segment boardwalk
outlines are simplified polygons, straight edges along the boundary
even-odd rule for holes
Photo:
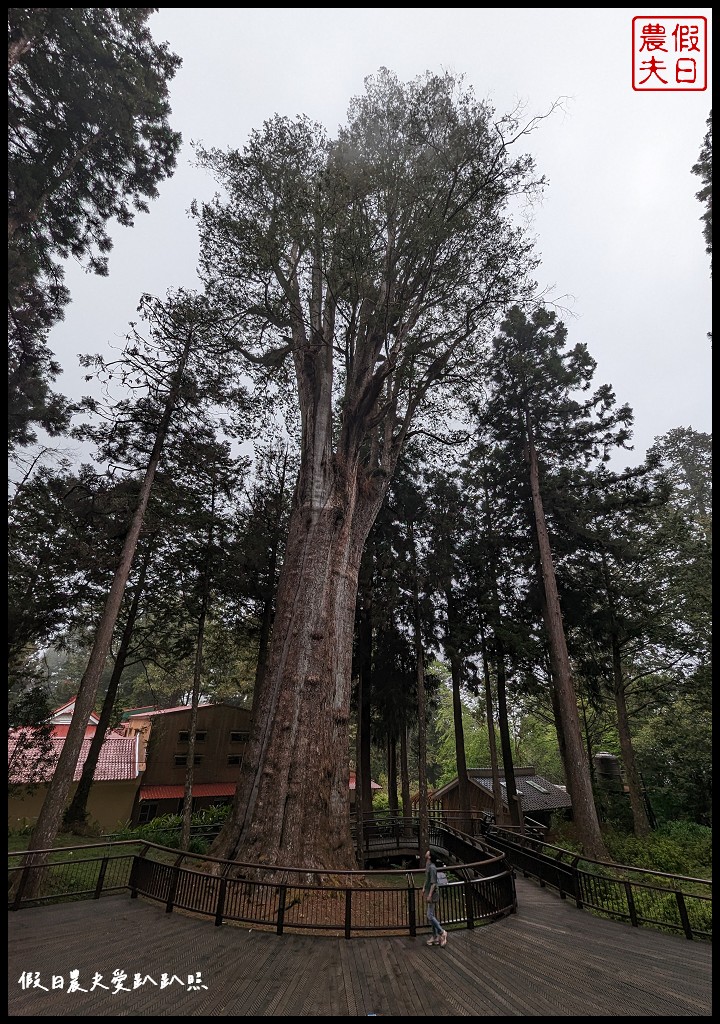
[[[451,932],[446,948],[427,948],[424,934],[416,938],[351,938],[262,933],[165,912],[163,908],[121,896],[9,913],[9,1016],[21,1016],[711,1016],[711,945],[594,918],[531,881],[517,878],[519,913],[480,928]],[[79,970],[78,985],[90,991],[95,973],[108,988],[85,992],[67,992],[71,970]],[[126,973],[125,990],[113,994],[112,975],[116,970]],[[50,991],[22,987],[18,980],[29,973]],[[63,977],[64,989],[52,990],[52,975]],[[191,992],[187,984],[189,974],[198,980],[201,986]],[[154,980],[132,989],[135,975]],[[179,979],[161,988],[162,974]]]

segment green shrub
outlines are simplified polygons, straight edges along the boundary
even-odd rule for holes
[[[710,878],[712,874],[712,829],[686,820],[663,824],[647,837],[642,839],[613,830],[606,832],[604,836],[611,858],[616,862],[663,872],[701,878]]]

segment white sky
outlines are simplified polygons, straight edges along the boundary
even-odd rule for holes
[[[536,278],[564,308],[569,344],[584,342],[598,364],[594,384],[610,383],[621,402],[635,410],[634,453],[621,455],[622,465],[640,463],[653,439],[678,426],[711,432],[711,278],[700,218],[705,209],[695,197],[703,182],[690,172],[699,155],[712,102],[711,91],[639,92],[632,90],[632,17],[705,16],[708,20],[708,78],[711,82],[712,8],[645,8],[474,8],[163,8],[149,20],[152,35],[182,57],[183,65],[170,85],[173,126],[185,139],[175,175],[160,185],[160,197],[132,228],[114,227],[108,278],[87,275],[73,265],[66,272],[72,299],[64,321],[50,335],[50,346],[64,369],[56,388],[74,398],[87,391],[76,355],[119,345],[143,291],[162,296],[168,288],[196,286],[197,231],[187,212],[192,199],[209,199],[217,188],[211,177],[191,166],[193,141],[222,148],[243,146],[250,131],[274,114],[311,116],[333,132],[344,119],[350,98],[363,90],[363,79],[385,65],[405,81],[429,70],[464,74],[479,98],[488,98],[500,115],[523,103],[528,118],[544,113],[563,96],[565,109],[544,120],[524,145],[549,183],[533,224],[543,262]]]

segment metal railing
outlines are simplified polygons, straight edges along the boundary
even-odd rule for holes
[[[331,884],[324,881],[321,873],[290,867],[264,867],[182,852],[146,842],[125,842],[10,854],[10,909],[71,899],[95,898],[128,889],[133,897],[141,896],[163,904],[167,912],[179,909],[211,917],[217,926],[227,921],[248,924],[282,933],[286,931],[331,932],[349,937],[359,934],[415,934],[428,929],[420,869],[383,871],[384,885],[374,885],[371,871],[333,871]],[[514,876],[503,854],[469,845],[465,847],[475,858],[457,867],[457,880],[443,888],[441,910],[444,924],[471,928],[516,911]]]
[[[425,908],[420,891],[422,869],[384,871],[388,885],[369,885],[370,872],[333,872],[333,885],[323,885],[320,874],[290,867],[270,869],[186,853],[144,841],[126,841],[33,852],[43,865],[27,864],[25,850],[9,854],[10,909],[69,899],[86,899],[127,890],[164,904],[169,912],[176,907],[213,917],[217,925],[229,920],[271,928],[280,934],[285,930],[333,931],[347,935],[376,932],[416,934],[425,924]],[[442,889],[441,920],[469,927],[512,913],[517,909],[513,873],[516,869],[594,914],[710,942],[712,934],[712,881],[591,860],[535,837],[500,827],[480,818],[473,822],[474,837],[435,815],[429,821],[429,843],[446,856],[454,881]],[[376,855],[408,852],[418,855],[417,820],[384,816],[366,824],[364,848]]]
[[[504,850],[510,863],[526,877],[535,877],[540,884],[556,890],[561,898],[572,898],[579,909],[586,909],[599,916],[626,921],[635,927],[643,926],[684,935],[687,939],[712,941],[712,881],[596,860],[552,845],[532,836],[522,835],[486,822],[481,831],[486,840],[499,850]]]

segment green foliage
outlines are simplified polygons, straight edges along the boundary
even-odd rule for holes
[[[134,827],[128,826],[113,835],[113,840],[142,840],[174,849],[180,846],[182,830],[182,816],[175,814],[159,815],[148,823]],[[220,827],[226,821],[231,807],[224,805],[206,808],[192,815],[191,820],[191,835],[189,853],[208,853],[211,840],[202,834],[206,829],[214,836],[214,826]]]
[[[636,737],[635,746],[640,767],[655,815],[661,823],[673,821],[693,821],[699,824],[712,825],[712,723],[709,710],[697,707],[690,693],[649,718]]]
[[[373,811],[389,811],[389,798],[386,790],[386,786],[384,786],[382,791],[375,791],[373,795]]]
[[[700,177],[704,187],[696,193],[696,197],[705,208],[701,218],[703,222],[703,235],[706,245],[706,251],[710,257],[712,270],[712,110],[706,121],[708,129],[703,141],[698,161],[692,168],[692,172]]]
[[[662,825],[645,838],[639,839],[630,833],[607,825],[603,826],[603,837],[611,859],[614,863],[692,877],[708,879],[712,877],[712,830],[708,827],[685,821],[678,821]],[[546,842],[566,850],[578,853],[582,852],[573,823],[556,821],[546,837]]]
[[[146,24],[154,8],[9,8],[8,13],[8,129],[9,317],[9,436],[11,444],[24,445],[34,440],[31,423],[40,423],[53,434],[66,428],[68,411],[65,401],[48,389],[60,369],[46,346],[47,331],[61,318],[70,294],[63,285],[62,259],[75,258],[98,274],[107,274],[107,259],[112,243],[105,225],[112,220],[131,227],[135,211],[148,212],[147,200],[156,198],[158,182],[173,172],[181,139],[169,126],[168,84],[182,61],[163,44],[154,42]]]
[[[606,835],[608,849],[614,861],[664,872],[702,878],[710,878],[712,874],[712,829],[685,820],[665,824],[650,834],[647,838],[639,839],[634,836],[614,830]]]

